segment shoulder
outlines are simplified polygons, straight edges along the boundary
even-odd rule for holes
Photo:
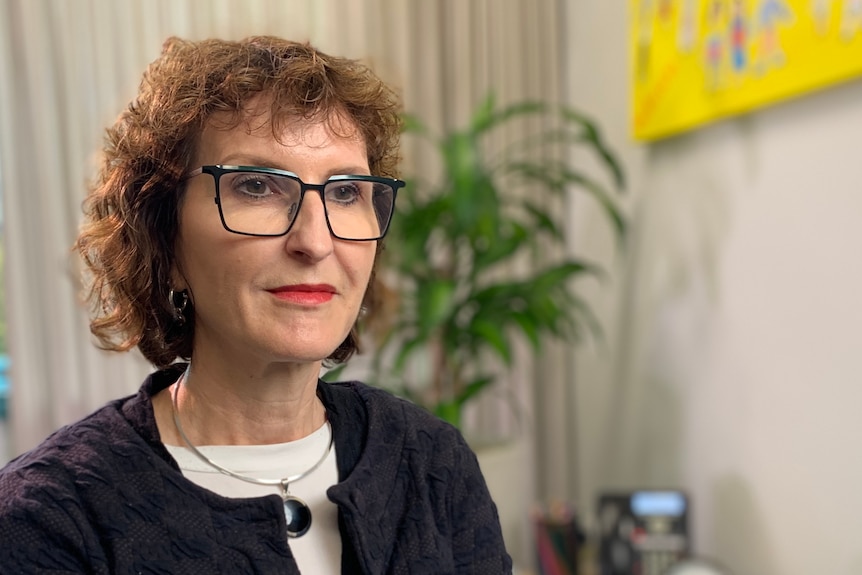
[[[102,550],[105,537],[113,537],[124,529],[123,524],[133,520],[132,509],[146,509],[171,469],[170,463],[153,448],[150,439],[155,431],[146,383],[137,394],[113,401],[84,418],[56,431],[35,448],[10,461],[0,472],[0,566],[12,566],[13,572],[48,572],[48,563],[55,572],[90,572],[93,565],[102,564],[107,560]]]
[[[72,496],[76,485],[90,477],[96,469],[102,471],[100,462],[118,445],[122,451],[125,422],[119,413],[120,402],[116,401],[73,424],[60,428],[36,447],[10,461],[0,472],[0,518],[21,501],[27,501],[30,506],[41,503],[52,505],[58,496]]]
[[[387,465],[410,470],[418,475],[431,474],[435,476],[478,472],[475,456],[458,429],[419,406],[386,390],[355,381],[330,385],[333,393],[342,394],[345,400],[353,404],[355,410],[362,410],[361,428],[363,435],[363,444],[361,448],[361,461],[367,465],[370,461],[377,471]],[[351,426],[354,434],[358,428]]]
[[[39,445],[9,462],[0,472],[0,486],[21,476],[36,473],[52,475],[78,475],[86,470],[89,466],[106,458],[121,459],[147,449],[159,440],[152,411],[151,396],[177,373],[177,368],[152,373],[145,381],[137,393],[111,401],[101,408],[74,423],[62,427],[50,435]]]
[[[117,405],[110,405],[75,423],[60,429],[35,448],[11,461],[0,472],[0,564],[27,572],[34,572],[43,561],[53,562],[54,568],[61,565],[70,572],[78,572],[86,562],[84,550],[90,548],[93,538],[87,526],[92,505],[86,502],[87,485],[110,485],[111,477],[107,474],[114,466],[105,462],[120,419]],[[46,554],[45,549],[53,550]]]
[[[386,390],[356,381],[327,384],[333,395],[341,396],[343,404],[352,404],[354,411],[361,409],[370,438],[383,434],[389,437],[401,437],[414,441],[424,441],[428,440],[458,443],[463,441],[459,430],[450,424],[440,419],[425,409]]]
[[[61,495],[70,498],[97,491],[100,485],[106,486],[125,473],[134,472],[134,465],[153,460],[153,453],[144,430],[154,426],[146,421],[149,394],[143,386],[137,394],[114,400],[87,416],[54,432],[35,448],[15,458],[0,470],[0,518],[24,500],[31,508],[35,505],[54,505],[56,497]],[[149,420],[153,419],[149,409]]]
[[[409,420],[419,424],[428,425],[446,424],[438,418],[423,408],[403,398],[397,396],[387,390],[357,381],[324,384],[331,390],[333,394],[341,397],[348,401],[361,403],[370,417],[379,417],[384,416],[393,417],[399,420]]]
[[[91,451],[103,445],[121,423],[122,419],[119,415],[120,401],[115,401],[74,423],[62,427],[43,440],[41,444],[10,461],[0,472],[0,478],[6,479],[30,469],[42,470],[54,466],[74,468],[79,462],[88,460]]]

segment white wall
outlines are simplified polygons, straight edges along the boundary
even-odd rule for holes
[[[579,476],[576,498],[589,509],[598,490],[610,487],[681,486],[693,496],[695,549],[723,561],[740,575],[859,575],[862,565],[862,302],[862,80],[649,146],[634,144],[629,138],[626,1],[590,2],[573,0],[567,3],[567,84],[571,102],[597,116],[612,143],[621,151],[630,179],[628,206],[633,226],[626,256],[613,255],[613,245],[591,206],[581,201],[573,215],[576,250],[609,260],[617,259],[611,287],[588,286],[609,328],[606,346],[579,351],[576,357]]]

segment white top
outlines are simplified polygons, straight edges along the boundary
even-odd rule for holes
[[[321,465],[308,475],[290,484],[289,491],[291,495],[304,501],[311,510],[312,523],[308,532],[301,537],[288,540],[300,572],[310,574],[339,574],[341,569],[341,544],[336,505],[326,498],[326,490],[338,481],[334,444],[327,457]],[[237,473],[259,479],[278,479],[304,472],[316,464],[330,443],[331,427],[325,424],[312,434],[299,440],[280,444],[245,446],[198,446],[198,450],[215,463]],[[281,493],[280,486],[259,485],[234,478],[220,472],[201,460],[189,448],[166,445],[167,449],[177,462],[184,476],[198,485],[220,495],[231,498],[249,498]]]

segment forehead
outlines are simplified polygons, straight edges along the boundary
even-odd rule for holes
[[[240,110],[216,112],[206,119],[200,136],[205,137],[218,131],[235,133],[239,131],[247,135],[276,141],[284,145],[301,143],[315,145],[307,139],[319,139],[324,136],[330,139],[351,140],[365,144],[362,132],[356,123],[344,109],[314,109],[280,105],[270,96],[262,94],[252,97]]]

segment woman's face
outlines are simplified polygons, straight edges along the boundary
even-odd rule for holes
[[[377,242],[344,241],[331,237],[319,193],[308,191],[289,234],[279,237],[249,237],[228,232],[222,225],[216,203],[213,177],[205,173],[190,179],[180,209],[175,278],[178,287],[189,289],[195,312],[194,358],[201,359],[236,362],[315,362],[326,358],[341,344],[354,324],[372,272]],[[270,167],[291,171],[308,183],[323,183],[333,174],[370,174],[365,145],[360,136],[345,138],[334,134],[322,123],[299,120],[288,125],[277,141],[269,125],[241,124],[230,131],[207,125],[199,140],[194,166],[215,164]]]

